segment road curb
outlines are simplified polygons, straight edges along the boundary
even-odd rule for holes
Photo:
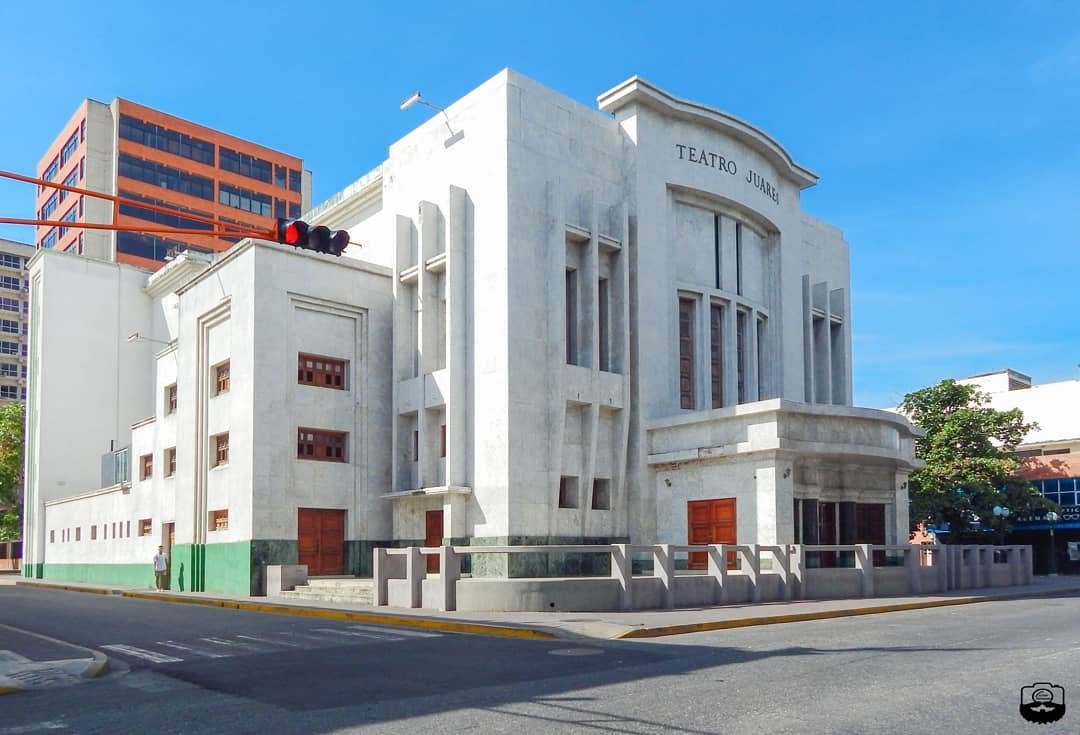
[[[0,627],[6,628],[19,634],[41,639],[57,645],[84,651],[90,654],[90,659],[87,665],[78,675],[82,678],[95,678],[101,676],[109,671],[110,665],[110,659],[104,652],[52,637],[6,624],[0,623]],[[25,688],[7,684],[0,684],[0,695],[9,694],[28,690]]]
[[[866,615],[988,602],[1051,596],[1065,592],[1076,592],[1080,590],[1070,589],[1042,590],[987,596],[928,600],[919,602],[887,604],[864,607],[770,616],[764,616],[678,625],[636,628],[611,636],[615,640],[649,638],[728,629]]]

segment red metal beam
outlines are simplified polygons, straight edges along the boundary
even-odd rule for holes
[[[126,204],[148,210],[180,216],[213,225],[213,228],[204,230],[137,226],[13,218],[0,218],[1,224],[15,224],[65,227],[70,229],[74,228],[151,233],[200,235],[217,236],[243,236],[274,240],[277,232],[273,229],[264,230],[241,225],[222,222],[196,214],[117,196],[94,191],[0,170],[0,177],[98,198],[113,202],[114,222],[118,216],[119,204]]]

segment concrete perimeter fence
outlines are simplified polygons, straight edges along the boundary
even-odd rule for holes
[[[1033,578],[1031,546],[869,545],[635,545],[465,546],[382,548],[374,549],[374,604],[443,610],[496,611],[601,611],[659,609],[792,600],[914,595],[967,589],[1031,584]],[[480,554],[610,554],[610,576],[522,578],[461,576],[463,557]],[[707,559],[704,570],[677,569],[690,554]],[[634,560],[643,556],[651,563],[651,573],[634,574]],[[427,556],[439,558],[439,573],[428,573]]]

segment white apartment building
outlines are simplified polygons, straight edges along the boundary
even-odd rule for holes
[[[391,146],[386,161],[304,218],[350,231],[353,243],[340,260],[263,242],[245,240],[223,255],[183,254],[157,273],[45,251],[34,262],[25,573],[32,576],[149,584],[149,562],[158,543],[171,545],[173,586],[184,571],[186,588],[256,593],[266,563],[305,563],[314,574],[369,573],[373,545],[580,543],[895,543],[908,537],[907,485],[917,430],[900,415],[852,406],[849,251],[839,230],[802,212],[799,193],[818,179],[765,132],[722,111],[676,98],[635,76],[602,95],[595,111],[506,69]],[[545,575],[588,564],[587,558],[558,563],[515,556],[491,561],[473,574]]]

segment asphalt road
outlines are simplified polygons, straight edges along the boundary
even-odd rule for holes
[[[18,587],[0,587],[0,622],[109,652],[119,670],[85,684],[0,697],[0,735],[40,732],[337,733],[341,732],[504,733],[891,733],[1080,732],[1080,597],[1020,600],[722,631],[631,642],[509,640]],[[1071,709],[1061,723],[1040,729],[1018,715],[1020,688],[1039,681],[1063,685]]]

